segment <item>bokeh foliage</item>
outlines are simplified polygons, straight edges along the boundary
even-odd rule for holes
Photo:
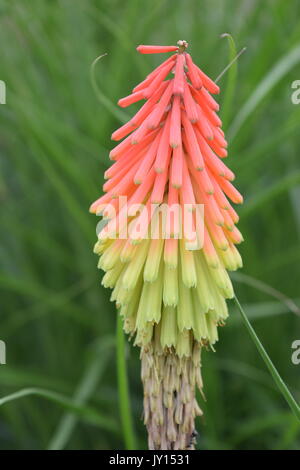
[[[89,203],[101,192],[102,174],[109,164],[110,135],[122,119],[115,105],[118,98],[126,95],[162,58],[138,55],[134,48],[139,44],[174,44],[179,39],[187,39],[195,61],[214,79],[229,61],[228,40],[219,36],[226,31],[233,35],[238,50],[246,45],[248,51],[239,59],[237,79],[230,99],[230,75],[225,74],[220,82],[222,89],[220,103],[226,99],[225,126],[230,143],[228,164],[237,174],[236,185],[246,197],[239,226],[246,240],[241,247],[245,268],[234,276],[236,292],[264,345],[296,398],[300,400],[299,367],[291,363],[291,342],[300,338],[299,299],[300,180],[299,147],[300,106],[291,104],[291,83],[300,77],[300,6],[297,0],[242,1],[226,0],[127,0],[1,0],[0,7],[1,78],[7,86],[7,104],[0,106],[1,162],[0,195],[2,204],[0,258],[1,315],[0,338],[7,343],[7,365],[0,365],[0,398],[22,391],[0,403],[0,449],[112,449],[125,447],[119,421],[115,358],[115,339],[116,315],[107,291],[100,286],[101,273],[96,270],[96,257],[92,254],[97,218],[88,214]],[[296,449],[300,443],[300,426],[277,391],[231,303],[231,318],[221,332],[216,351],[203,353],[203,369],[207,402],[203,404],[206,417],[198,422],[200,449]],[[138,351],[128,346],[127,356],[133,412],[140,448],[146,447],[145,431],[140,420],[142,409]],[[90,66],[94,59],[107,51],[107,56],[97,63],[95,70],[98,89],[97,95],[90,82]]]

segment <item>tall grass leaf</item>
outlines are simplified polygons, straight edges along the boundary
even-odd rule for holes
[[[137,444],[133,424],[130,400],[130,396],[127,373],[126,354],[126,349],[127,343],[124,336],[123,325],[123,320],[120,314],[117,312],[117,327],[116,331],[117,345],[117,365],[118,387],[119,401],[120,413],[122,425],[123,437],[125,444],[127,450],[137,450]]]
[[[247,314],[248,318],[252,321],[259,320],[266,318],[279,316],[288,314],[292,312],[290,308],[282,302],[276,301],[265,301],[263,302],[251,302],[243,305],[244,309]],[[228,323],[228,327],[235,326],[239,325],[241,321],[241,316],[232,315]],[[300,306],[300,299],[288,299],[298,308],[298,303]]]
[[[249,321],[239,301],[235,295],[234,300],[236,305],[242,317],[245,326],[251,338],[269,371],[282,395],[285,399],[293,413],[297,418],[300,422],[300,407],[294,398],[291,394],[288,388],[275,367],[262,344],[257,336],[255,331]]]
[[[102,92],[97,83],[95,70],[97,64],[101,59],[107,55],[107,53],[104,53],[96,58],[91,65],[90,70],[90,77],[92,86],[95,93],[99,101],[107,110],[110,113],[120,122],[123,123],[127,122],[131,118],[128,114],[122,111],[115,105],[111,101],[106,95]]]
[[[266,189],[260,192],[249,200],[247,200],[244,206],[240,211],[241,218],[245,218],[252,214],[262,206],[264,206],[267,202],[272,200],[296,185],[300,183],[300,171],[294,171],[293,173],[281,178],[281,179]]]
[[[55,403],[68,410],[73,412],[83,419],[90,423],[108,431],[118,434],[119,427],[115,421],[111,417],[100,415],[97,411],[92,408],[78,404],[67,397],[56,392],[40,388],[26,388],[0,398],[0,407],[10,402],[30,396],[38,396]]]
[[[237,76],[237,61],[235,61],[228,70],[226,86],[223,92],[223,99],[220,116],[223,122],[224,128],[226,132],[228,122],[230,117],[231,106],[234,94],[236,84]],[[221,38],[226,38],[228,42],[229,50],[229,64],[233,61],[237,54],[237,49],[233,37],[228,33],[221,34]]]
[[[281,303],[285,305],[289,311],[299,316],[300,316],[300,309],[296,303],[290,298],[270,285],[244,273],[230,273],[233,280],[238,282],[243,283],[258,290],[267,294],[274,298],[278,299]]]
[[[296,65],[300,62],[300,44],[299,44],[278,61],[275,65],[262,80],[257,86],[249,98],[237,114],[228,131],[229,138],[232,140],[236,137],[239,131],[247,119],[253,112],[267,94],[269,94],[274,86]]]
[[[262,433],[267,432],[274,428],[279,429],[283,426],[288,426],[286,427],[295,426],[299,431],[300,425],[295,418],[288,413],[278,413],[276,414],[272,414],[269,416],[258,417],[253,419],[249,421],[244,422],[239,428],[237,434],[233,436],[230,440],[233,446],[237,446],[243,441],[251,438],[251,436],[256,436]]]
[[[79,405],[84,405],[89,399],[95,391],[104,372],[112,353],[112,347],[114,344],[114,337],[108,336],[103,336],[101,339],[92,359],[83,376],[75,392],[73,402]],[[50,450],[60,450],[65,448],[77,423],[77,417],[73,414],[67,413],[62,417],[60,422],[49,443],[48,448]]]

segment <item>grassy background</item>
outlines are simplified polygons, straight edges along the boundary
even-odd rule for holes
[[[100,287],[101,274],[96,269],[96,258],[92,253],[97,219],[88,214],[88,206],[101,192],[102,174],[109,164],[110,134],[121,122],[115,103],[163,59],[159,57],[138,55],[134,48],[139,44],[173,44],[180,38],[188,40],[195,61],[214,79],[229,61],[228,41],[219,35],[230,31],[239,49],[247,45],[247,52],[240,58],[236,83],[226,75],[222,78],[220,103],[226,101],[223,117],[230,144],[229,166],[237,173],[237,186],[245,196],[245,205],[239,209],[241,217],[240,227],[246,241],[241,247],[245,268],[235,276],[235,290],[271,357],[298,400],[300,399],[299,367],[291,363],[291,342],[300,338],[298,310],[284,295],[299,305],[300,219],[299,201],[300,187],[299,146],[300,105],[293,105],[290,98],[292,81],[300,78],[300,6],[298,1],[268,0],[262,6],[260,0],[185,0],[122,1],[118,0],[8,0],[0,2],[0,38],[1,50],[0,77],[7,85],[7,104],[0,106],[1,160],[0,195],[2,203],[0,257],[1,318],[0,337],[7,345],[7,365],[0,366],[0,398],[21,391],[8,402],[0,401],[0,449],[105,449],[124,448],[124,439],[120,430],[115,360],[115,336],[116,316],[107,291]],[[206,402],[204,420],[198,422],[200,449],[296,449],[300,443],[300,427],[277,391],[241,322],[232,303],[231,317],[221,334],[216,353],[205,353],[203,359]],[[146,448],[146,436],[141,420],[141,392],[138,351],[130,347],[127,352],[132,406],[140,448]],[[105,52],[109,54],[96,65],[96,78],[99,89],[97,97],[90,83],[90,66],[95,57]]]

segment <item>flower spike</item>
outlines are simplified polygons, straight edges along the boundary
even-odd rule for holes
[[[144,390],[144,422],[147,428],[149,449],[173,450],[193,449],[195,445],[195,418],[202,414],[195,396],[196,386],[202,391],[201,365],[200,354],[203,348],[213,347],[218,339],[218,326],[223,325],[228,315],[226,299],[234,296],[227,270],[235,270],[242,266],[242,261],[236,246],[244,240],[237,227],[238,216],[230,201],[237,205],[243,202],[243,197],[232,183],[236,175],[221,160],[227,156],[227,142],[221,128],[222,123],[218,115],[219,105],[211,95],[220,93],[219,87],[195,64],[187,51],[188,43],[181,39],[176,46],[161,46],[141,45],[136,48],[141,54],[174,53],[133,88],[132,94],[118,100],[119,106],[126,107],[141,100],[145,100],[139,111],[125,124],[113,132],[112,139],[119,142],[109,154],[114,163],[105,173],[104,194],[91,205],[90,211],[108,217],[109,221],[100,231],[94,251],[99,257],[98,267],[106,271],[101,284],[112,289],[111,300],[115,302],[124,323],[124,329],[134,340],[134,344],[140,348],[141,374]]]

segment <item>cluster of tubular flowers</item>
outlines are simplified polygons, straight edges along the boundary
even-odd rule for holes
[[[117,102],[122,108],[142,100],[146,101],[136,114],[124,125],[112,134],[112,139],[119,142],[109,154],[113,164],[105,173],[104,195],[93,203],[90,211],[106,218],[106,225],[100,230],[94,250],[100,257],[98,267],[106,271],[101,284],[112,289],[111,301],[115,301],[124,322],[124,329],[141,349],[142,375],[144,390],[144,419],[148,432],[150,449],[188,449],[194,447],[195,430],[194,419],[202,413],[195,398],[195,388],[202,389],[200,353],[202,347],[213,345],[218,339],[217,325],[223,325],[228,315],[226,299],[233,297],[233,289],[227,270],[235,270],[243,265],[236,246],[244,239],[236,226],[239,217],[229,201],[237,204],[242,203],[242,197],[232,184],[235,175],[222,161],[227,155],[227,145],[218,115],[219,106],[211,94],[219,94],[219,87],[196,65],[187,51],[187,42],[179,41],[177,46],[140,46],[136,49],[142,54],[168,52],[174,53],[136,86],[131,94]],[[187,218],[193,230],[193,237],[186,233],[184,225]],[[204,208],[200,218],[198,207]]]

